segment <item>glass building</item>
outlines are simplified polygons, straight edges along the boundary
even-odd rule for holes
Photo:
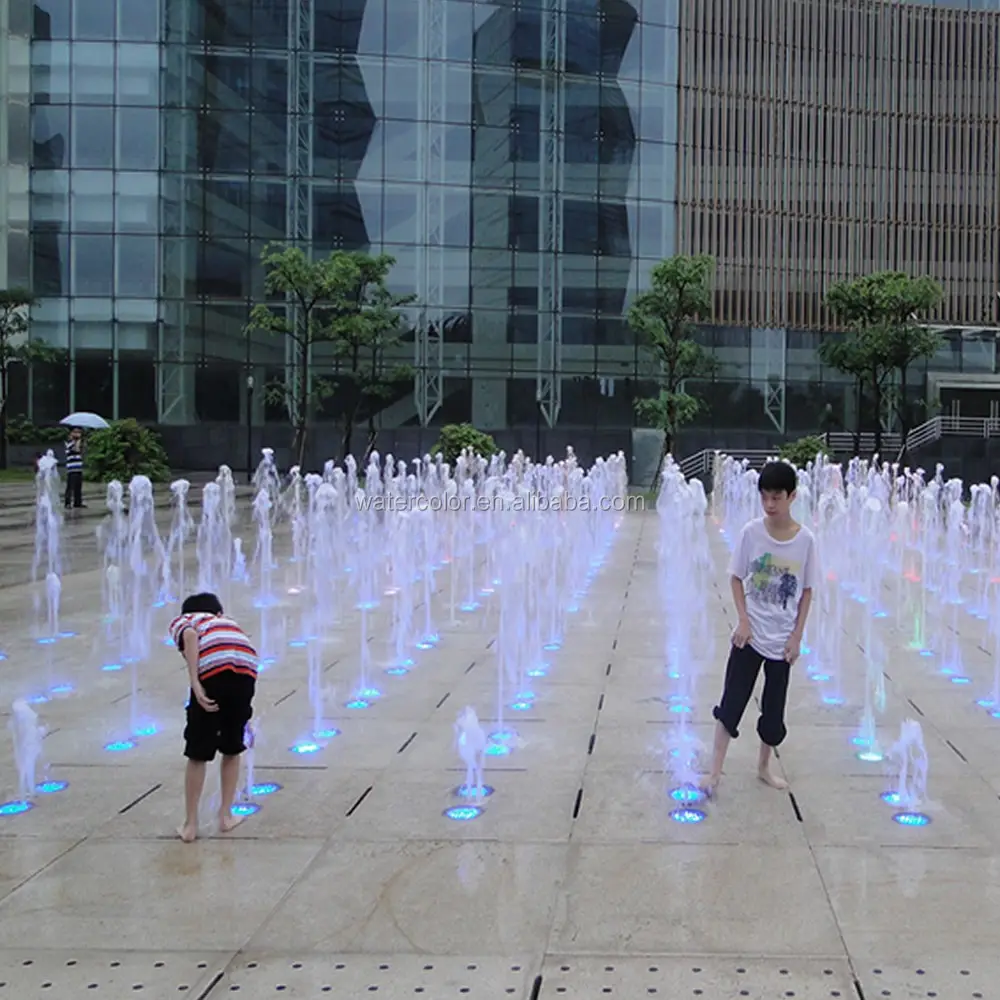
[[[242,332],[251,307],[264,296],[260,252],[270,241],[393,254],[392,289],[418,297],[406,353],[418,376],[378,413],[382,446],[408,452],[431,444],[441,423],[469,420],[509,446],[628,450],[635,398],[656,391],[656,368],[635,344],[623,315],[658,261],[677,252],[713,254],[718,262],[714,323],[700,333],[721,361],[714,382],[695,387],[705,402],[700,430],[717,442],[750,431],[779,436],[812,430],[827,400],[849,420],[854,386],[818,364],[815,346],[831,325],[821,301],[830,280],[889,266],[934,275],[948,291],[938,323],[961,330],[931,369],[996,375],[1000,78],[1000,1],[926,4],[823,0],[148,0],[34,0],[31,10],[31,115],[30,282],[37,296],[32,335],[69,350],[69,365],[24,373],[12,392],[12,409],[43,423],[80,408],[159,424],[177,466],[209,466],[241,454],[248,424],[271,446],[285,443],[286,416],[246,388],[288,375],[284,344]],[[336,452],[333,411],[317,413],[317,459]],[[334,363],[317,350],[318,371]]]

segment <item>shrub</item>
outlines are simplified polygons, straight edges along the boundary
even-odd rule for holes
[[[169,479],[170,473],[167,456],[156,433],[142,426],[134,418],[115,422],[106,430],[93,431],[88,436],[85,457],[85,477],[91,481],[107,482],[116,478],[126,486],[133,476],[144,475],[154,482],[161,482]]]
[[[7,436],[10,443],[16,445],[47,445],[60,443],[68,437],[69,428],[61,426],[38,426],[31,422],[24,414],[10,417],[7,424]]]
[[[810,462],[814,461],[818,454],[826,455],[826,445],[824,439],[818,436],[808,436],[795,441],[786,443],[781,446],[779,454],[781,458],[785,459],[798,467],[803,468]]]
[[[493,437],[478,430],[468,423],[446,425],[441,429],[440,438],[430,452],[432,456],[442,453],[445,461],[453,466],[463,449],[469,449],[472,453],[488,458],[496,453],[497,447]]]

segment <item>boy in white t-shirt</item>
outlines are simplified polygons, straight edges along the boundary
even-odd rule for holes
[[[758,777],[773,788],[784,789],[788,785],[770,771],[772,749],[780,745],[787,735],[784,719],[790,668],[799,657],[805,626],[819,572],[816,540],[810,531],[790,517],[798,483],[795,468],[784,462],[771,462],[761,470],[758,485],[764,517],[747,523],[731,556],[729,568],[731,587],[738,620],[727,665],[722,700],[713,710],[716,723],[712,768],[702,787],[711,796],[719,782],[729,745],[739,734],[738,728],[763,664],[765,677],[757,729],[761,742],[758,761]]]

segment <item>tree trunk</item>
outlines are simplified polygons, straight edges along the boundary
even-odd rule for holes
[[[856,379],[855,389],[856,393],[856,402],[854,428],[854,435],[853,448],[855,457],[860,457],[861,436],[863,427],[863,420],[862,411],[864,388],[863,383],[861,379]]]
[[[301,379],[299,397],[297,401],[297,416],[296,439],[294,451],[294,460],[301,470],[303,466],[306,446],[311,395],[310,376],[309,342],[305,339],[300,348],[300,375]]]
[[[882,408],[882,387],[877,377],[875,377],[872,384],[873,392],[874,420],[874,443],[873,454],[877,454],[881,455],[882,449],[882,422],[881,418]]]
[[[660,487],[660,478],[665,461],[667,456],[670,452],[672,443],[672,434],[665,430],[664,433],[664,438],[655,472],[650,487],[651,491],[656,495]]]
[[[377,430],[375,426],[375,417],[373,412],[369,417],[368,422],[368,435],[364,457],[363,464],[366,469],[370,457],[374,449],[377,438]]]
[[[349,412],[345,413],[344,420],[344,428],[342,442],[342,461],[351,453],[355,419],[355,412],[353,409]]]
[[[907,450],[907,439],[910,428],[909,415],[907,403],[907,366],[904,366],[899,369],[900,373],[900,396],[897,411],[900,425],[901,439],[900,456],[904,455]]]
[[[8,381],[6,364],[0,370],[0,469],[6,470],[8,466],[7,411],[7,395]]]

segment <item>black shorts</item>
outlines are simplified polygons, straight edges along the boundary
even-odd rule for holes
[[[244,736],[247,723],[251,720],[253,711],[252,705],[255,689],[255,678],[226,670],[202,682],[207,696],[218,704],[218,712],[206,712],[198,703],[193,693],[189,691],[189,703],[187,707],[187,722],[184,732],[186,758],[196,761],[212,761],[217,751],[227,756],[237,756],[245,750]]]

